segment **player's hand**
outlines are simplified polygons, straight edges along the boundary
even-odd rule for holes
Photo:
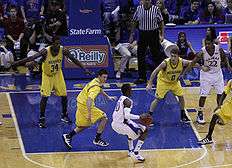
[[[210,69],[210,67],[206,66],[202,66],[201,68],[204,72],[208,72]]]
[[[152,89],[152,84],[148,82],[147,86],[146,87],[146,91],[148,91]]]
[[[85,74],[90,75],[94,75],[95,73],[87,69],[85,69]]]
[[[112,101],[113,101],[117,100],[117,96],[109,96],[108,99]]]
[[[87,119],[90,124],[91,122],[91,113],[88,113]]]

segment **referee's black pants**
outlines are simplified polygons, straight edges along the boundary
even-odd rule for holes
[[[161,50],[161,46],[159,36],[159,31],[157,30],[146,31],[140,30],[139,33],[138,47],[137,51],[138,61],[138,70],[139,78],[142,79],[147,80],[146,77],[146,65],[145,60],[147,47],[148,49],[148,46],[151,52],[153,61],[155,65],[153,66],[156,67],[163,61],[165,57],[162,53]]]

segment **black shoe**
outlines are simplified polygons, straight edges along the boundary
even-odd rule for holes
[[[140,78],[136,80],[135,79],[134,84],[142,84],[147,83],[147,80]]]
[[[186,115],[182,117],[181,118],[181,122],[186,123],[192,122],[191,121]]]
[[[198,112],[197,119],[196,120],[198,124],[200,124],[204,125],[206,123],[204,119],[204,116],[202,112]]]
[[[69,151],[70,150],[72,149],[71,140],[72,140],[69,136],[68,134],[64,134],[63,133],[62,138],[65,144]]]
[[[94,139],[93,142],[94,144],[99,146],[106,147],[110,144],[109,143],[104,141],[101,139],[98,140]]]
[[[209,137],[205,137],[205,138],[197,142],[199,143],[197,144],[204,145],[213,143],[213,140],[208,138]]]
[[[72,123],[71,119],[66,115],[64,115],[61,117],[61,121],[65,122],[66,123]]]
[[[45,117],[41,117],[40,119],[39,117],[39,127],[42,128],[46,128],[45,119]]]

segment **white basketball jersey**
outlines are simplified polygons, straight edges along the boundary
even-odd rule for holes
[[[211,57],[208,52],[207,52],[205,47],[202,48],[203,56],[204,65],[209,67],[211,69],[207,72],[210,73],[215,73],[221,70],[221,61],[220,52],[219,48],[220,49],[219,45],[214,44],[215,48],[214,54]]]
[[[125,96],[121,96],[117,102],[116,106],[113,113],[113,117],[111,118],[113,118],[113,122],[122,123],[123,123],[125,118],[124,111],[124,105],[123,103],[125,99],[129,99],[131,102],[131,108],[130,106],[131,110],[133,106],[133,101],[129,98]]]

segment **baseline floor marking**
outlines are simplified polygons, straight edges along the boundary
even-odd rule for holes
[[[43,155],[52,154],[50,155],[55,154],[74,154],[89,153],[113,153],[124,152],[128,152],[128,150],[108,150],[106,151],[79,151],[71,152],[73,151],[67,152],[51,152],[41,153],[43,152],[39,153],[26,153],[29,155]],[[202,148],[178,148],[174,149],[146,149],[140,150],[145,152],[160,151],[188,151],[188,150],[192,151],[196,150],[194,151],[202,150]]]
[[[197,159],[192,161],[188,163],[177,166],[171,167],[173,168],[177,168],[190,165],[197,162],[201,160],[206,156],[208,152],[206,147],[205,146],[204,144],[202,147],[204,150],[203,156],[202,154],[198,159],[197,157]],[[197,136],[198,140],[201,139],[201,138],[197,130],[192,121],[191,120],[190,124],[196,136]],[[190,119],[191,119],[188,113],[186,113],[187,117]]]
[[[192,164],[201,160],[206,156],[207,152],[207,150],[205,146],[203,146],[204,151],[203,155],[199,157],[199,158],[188,163],[172,167],[175,168],[186,166]],[[52,154],[73,153],[90,153],[90,151],[87,151],[83,152],[61,152],[45,153],[31,153],[28,155],[41,154]],[[200,137],[195,127],[191,121],[191,125],[194,132],[198,139],[200,139]],[[9,92],[12,93],[38,93],[41,91],[22,91],[20,92]],[[127,151],[125,150],[117,151],[91,151],[91,153],[106,152],[118,152]],[[203,148],[192,148],[188,149],[171,149],[174,150],[190,150],[192,151],[196,150],[200,150]],[[171,150],[169,149],[153,149],[149,150],[141,150],[144,151],[160,151]],[[122,89],[104,89],[104,91],[119,91]],[[146,90],[146,88],[134,88],[131,90]],[[79,92],[82,90],[67,90],[67,92]],[[190,87],[193,88],[199,88],[197,87]],[[190,116],[187,113],[188,117]],[[34,162],[33,159],[32,161]],[[21,140],[22,142],[22,139]],[[25,150],[24,151],[25,153]]]
[[[11,99],[10,94],[8,93],[6,93],[10,109],[11,113],[14,123],[15,126],[18,139],[22,153],[23,157],[30,162],[32,162],[34,164],[38,165],[42,167],[49,168],[54,168],[54,167],[42,164],[31,159],[26,155],[24,146],[22,140],[21,135],[18,124],[16,117],[16,116],[13,105]]]

